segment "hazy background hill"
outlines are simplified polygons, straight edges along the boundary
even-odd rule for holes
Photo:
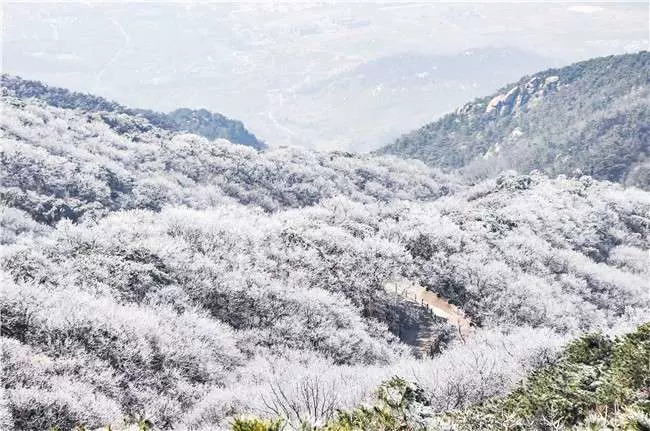
[[[650,53],[644,51],[639,53],[593,59],[557,69],[551,69],[521,78],[518,82],[506,86],[492,95],[475,100],[438,120],[401,137],[394,143],[384,148],[382,152],[420,159],[433,166],[449,169],[460,169],[468,178],[484,178],[502,170],[513,169],[526,172],[536,169],[552,175],[563,174],[586,174],[598,178],[641,187],[650,187]]]
[[[363,63],[349,70],[322,80],[305,84],[284,95],[282,103],[273,114],[296,138],[295,142],[308,147],[335,149],[344,148],[356,151],[369,151],[395,138],[405,131],[442,115],[464,101],[498,88],[503,83],[552,64],[551,60],[524,50],[506,47],[468,50],[452,55],[436,55],[416,53],[401,53],[378,58]]]

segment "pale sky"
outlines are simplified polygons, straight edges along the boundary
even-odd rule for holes
[[[263,3],[203,3],[199,4],[129,3],[3,3],[2,70],[22,77],[104,96],[130,106],[168,111],[180,107],[207,108],[241,120],[258,135],[267,140],[281,139],[282,128],[290,127],[293,118],[277,120],[275,112],[299,86],[329,78],[371,60],[398,53],[451,54],[482,47],[514,47],[548,58],[549,65],[557,66],[592,57],[648,49],[649,16],[648,3],[435,3],[431,2]]]

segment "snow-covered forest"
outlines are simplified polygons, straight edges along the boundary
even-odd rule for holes
[[[650,192],[583,176],[547,177],[539,173],[519,174],[508,170],[473,186],[418,161],[382,156],[273,147],[261,152],[246,146],[157,128],[141,117],[115,112],[87,112],[50,106],[43,101],[16,97],[10,89],[3,89],[0,122],[0,311],[2,318],[2,393],[0,429],[70,429],[81,423],[88,428],[145,419],[157,428],[209,430],[226,428],[239,413],[282,418],[297,427],[304,419],[317,424],[369,398],[379,384],[395,374],[417,382],[430,394],[438,411],[467,406],[507,392],[530,370],[549,362],[568,339],[594,329],[617,334],[650,319],[648,252],[650,248]],[[463,333],[443,318],[429,315],[427,308],[385,289],[387,282],[414,282],[449,300],[471,321],[471,330]],[[416,350],[411,334],[426,332],[430,349]]]

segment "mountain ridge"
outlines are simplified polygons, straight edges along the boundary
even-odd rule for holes
[[[0,85],[10,93],[19,98],[35,97],[53,106],[68,109],[80,109],[87,112],[108,112],[118,114],[125,114],[146,119],[152,125],[165,130],[193,133],[212,140],[222,138],[260,150],[266,148],[266,144],[258,139],[246,129],[241,121],[228,118],[221,114],[212,112],[206,109],[200,109],[180,108],[168,113],[163,113],[147,109],[129,108],[119,103],[94,95],[72,91],[59,87],[50,86],[39,81],[27,80],[17,76],[2,74],[0,78]]]
[[[501,170],[513,169],[525,172],[537,169],[552,175],[580,172],[598,178],[646,188],[650,187],[650,125],[647,120],[650,116],[648,98],[650,94],[650,55],[646,50],[635,54],[626,54],[592,59],[560,68],[553,68],[523,77],[515,83],[504,86],[494,94],[476,99],[439,119],[401,137],[377,152],[421,159],[430,165],[452,170],[459,170],[471,178],[484,178]]]

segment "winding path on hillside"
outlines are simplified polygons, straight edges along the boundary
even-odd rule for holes
[[[414,302],[423,307],[425,307],[435,315],[445,319],[457,328],[461,340],[465,341],[466,337],[471,333],[470,319],[465,316],[464,312],[457,307],[449,303],[447,299],[443,298],[439,294],[429,291],[418,283],[415,283],[405,279],[401,280],[391,281],[384,284],[384,289],[389,293],[394,294],[404,299]],[[425,330],[420,330],[417,338],[418,350],[422,353],[426,352],[434,341],[430,337],[430,333],[425,326]]]

